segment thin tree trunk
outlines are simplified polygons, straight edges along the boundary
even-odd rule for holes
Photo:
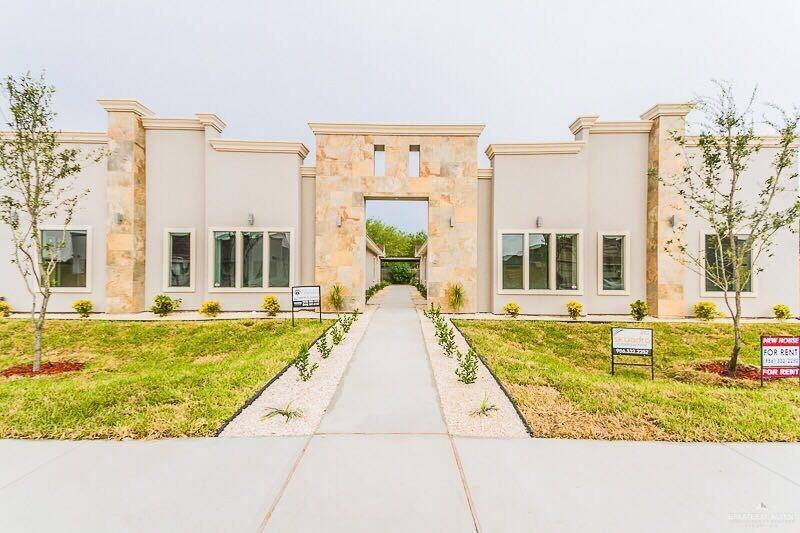
[[[40,372],[42,355],[42,341],[46,315],[46,310],[49,299],[49,294],[45,294],[38,314],[34,320],[34,347],[33,372],[35,373]]]
[[[735,378],[738,361],[738,357],[740,353],[742,344],[741,339],[741,294],[737,291],[735,298],[735,313],[733,317],[734,335],[734,345],[731,353],[731,357],[728,366],[728,375]]]

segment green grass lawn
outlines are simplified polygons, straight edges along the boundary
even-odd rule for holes
[[[76,372],[27,378],[0,378],[0,437],[49,438],[148,438],[213,435],[227,418],[293,359],[301,345],[312,342],[332,321],[299,320],[294,328],[288,320],[249,320],[193,322],[54,321],[46,324],[44,361],[72,360],[84,362],[86,367]],[[31,361],[32,331],[29,321],[0,319],[0,370]]]
[[[762,390],[757,381],[733,380],[696,370],[698,361],[727,360],[732,341],[732,327],[724,324],[654,323],[656,380],[651,382],[648,368],[617,367],[617,376],[610,376],[610,324],[568,323],[537,321],[481,321],[455,320],[457,325],[478,351],[518,404],[522,413],[537,436],[600,439],[701,441],[800,441],[800,386],[795,378],[766,383]],[[739,363],[759,365],[759,335],[764,334],[800,335],[800,324],[749,324],[744,327],[745,346]]]

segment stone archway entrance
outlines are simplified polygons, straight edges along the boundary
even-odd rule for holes
[[[463,312],[474,312],[477,308],[477,212],[478,208],[477,141],[483,125],[379,125],[310,123],[316,136],[315,279],[325,294],[335,282],[343,286],[348,308],[364,307],[365,276],[364,271],[366,235],[365,224],[365,198],[421,199],[428,201],[428,300],[446,306],[444,293],[448,284],[461,283],[467,297]],[[375,175],[374,155],[376,146],[383,149],[386,164],[382,175]],[[419,173],[408,173],[409,152],[412,146],[419,150]]]

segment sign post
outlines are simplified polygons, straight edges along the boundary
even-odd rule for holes
[[[292,300],[292,326],[295,326],[295,308],[305,309],[319,307],[319,321],[322,322],[321,289],[319,285],[313,286],[295,286],[291,288]]]
[[[649,366],[651,370],[651,380],[654,380],[654,361],[653,338],[653,330],[648,328],[629,328],[613,327],[611,331],[611,374],[615,376],[615,366],[636,366],[645,367]],[[649,357],[650,361],[649,365],[640,363],[616,362],[614,356],[630,356]]]
[[[800,380],[800,337],[792,336],[761,336],[761,359],[760,380],[762,388],[765,379],[769,380],[796,377]]]

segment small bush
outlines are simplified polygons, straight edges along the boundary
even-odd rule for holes
[[[373,285],[366,289],[365,294],[365,301],[368,302],[371,297],[376,293],[389,285],[389,283],[385,281],[382,281]]]
[[[88,318],[90,314],[93,310],[93,304],[91,300],[81,299],[73,302],[72,306],[73,310],[77,313],[83,318]]]
[[[388,271],[389,280],[394,284],[410,284],[414,277],[414,271],[408,263],[399,262],[390,264]]]
[[[285,423],[287,423],[294,418],[300,418],[304,415],[301,409],[291,409],[292,402],[289,402],[284,408],[268,407],[262,417],[262,420],[267,420],[276,416],[283,416],[285,419]]]
[[[272,295],[266,295],[263,300],[261,308],[270,316],[275,316],[280,310],[280,306],[276,296]]]
[[[339,322],[345,334],[349,332],[350,328],[354,321],[351,314],[340,317]]]
[[[692,311],[695,317],[699,318],[699,319],[708,321],[720,316],[720,312],[719,312],[715,303],[707,301],[699,301],[693,306]]]
[[[338,313],[344,309],[344,289],[342,285],[337,283],[332,285],[328,293],[327,299],[330,306],[332,308]]]
[[[199,309],[199,313],[206,316],[212,317],[216,317],[221,311],[221,305],[219,301],[213,300],[205,300],[201,305]]]
[[[331,328],[331,332],[333,345],[339,345],[344,338],[344,331],[340,328],[338,323]]]
[[[332,345],[328,343],[327,339],[327,335],[325,332],[320,338],[317,342],[317,347],[319,352],[322,359],[327,359],[330,355],[332,351],[333,347]]]
[[[295,358],[294,365],[297,368],[301,381],[308,381],[312,376],[314,372],[318,367],[318,363],[309,364],[309,350],[307,346],[302,346],[299,351],[298,356]]]
[[[773,310],[775,318],[780,320],[784,320],[792,318],[791,310],[790,307],[784,304],[778,304],[773,307]]]
[[[161,317],[167,316],[179,308],[182,301],[181,299],[175,299],[163,294],[155,296],[153,305],[150,310],[153,313]]]
[[[3,300],[0,300],[0,317],[6,317],[10,316],[11,312],[11,307],[9,303]]]
[[[423,298],[427,298],[427,289],[425,285],[421,283],[419,279],[415,278],[412,282],[412,286],[413,284],[417,289],[420,294]]]
[[[424,316],[432,320],[434,320],[441,315],[441,306],[432,302],[431,301],[428,308],[423,310]]]
[[[471,384],[475,382],[477,377],[478,360],[476,352],[471,348],[469,348],[466,354],[463,355],[459,352],[457,352],[458,360],[458,366],[455,371],[455,373],[459,381],[466,384]]]
[[[514,302],[507,302],[503,308],[504,312],[513,318],[515,318],[519,315],[520,311],[520,305]]]
[[[642,321],[649,313],[649,308],[646,302],[642,300],[637,300],[630,304],[630,313],[633,318],[637,321]]]
[[[566,305],[567,312],[571,319],[577,320],[583,312],[584,308],[582,303],[574,300],[570,300]]]
[[[449,306],[457,314],[464,305],[466,300],[465,291],[462,284],[458,283],[453,284],[449,284],[446,289],[445,292]]]

